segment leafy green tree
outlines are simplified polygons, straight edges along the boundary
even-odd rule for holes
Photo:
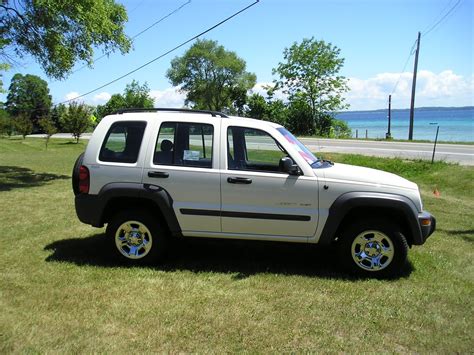
[[[15,74],[12,79],[7,97],[6,106],[7,111],[13,119],[21,115],[29,118],[33,125],[33,129],[38,129],[38,121],[40,117],[48,116],[51,109],[52,101],[47,82],[37,76],[28,74],[27,75]]]
[[[268,105],[265,99],[261,94],[255,93],[248,97],[247,104],[247,108],[245,113],[247,117],[249,117],[257,119],[265,119],[268,111]]]
[[[342,94],[348,90],[346,79],[338,74],[344,64],[344,59],[340,57],[340,49],[330,43],[320,40],[311,39],[305,39],[300,43],[295,42],[291,47],[285,49],[283,53],[284,61],[279,63],[277,67],[273,69],[273,74],[277,74],[279,78],[276,82],[276,86],[289,96],[289,101],[304,100],[309,108],[315,133],[328,136],[331,125],[331,120],[334,112],[346,108]],[[296,105],[301,107],[301,101]]]
[[[18,133],[25,139],[27,135],[31,134],[33,130],[33,125],[29,117],[25,114],[21,114],[16,117],[12,119],[13,123],[13,127],[15,132]]]
[[[296,94],[291,101],[288,106],[288,115],[286,124],[288,129],[293,133],[297,135],[310,135],[314,134],[314,123],[313,118],[311,114],[311,110],[308,104],[304,98],[299,97]]]
[[[140,85],[138,81],[133,80],[131,84],[127,84],[123,94],[114,94],[105,105],[98,105],[96,114],[100,118],[113,113],[120,109],[129,108],[154,108],[154,101],[150,94],[150,90],[147,83]]]
[[[80,138],[91,126],[91,122],[90,118],[92,113],[92,109],[84,103],[80,103],[72,102],[68,107],[65,115],[64,116],[64,127],[67,131],[71,133],[76,140],[76,143],[78,143]]]
[[[245,93],[255,85],[256,77],[253,73],[245,72],[246,64],[244,60],[238,57],[235,52],[229,51],[215,41],[209,40],[197,40],[195,44],[185,52],[183,56],[174,58],[171,63],[171,67],[167,72],[166,76],[174,86],[180,86],[180,91],[186,93],[186,104],[192,104],[193,108],[220,111],[226,109],[230,110],[234,107],[242,110],[242,93]]]
[[[348,125],[346,121],[334,119],[332,122],[330,137],[331,138],[340,138],[338,139],[351,138],[352,136],[352,131]]]
[[[4,135],[11,136],[13,131],[13,123],[7,112],[4,109],[0,109],[0,136]]]
[[[64,104],[58,104],[52,108],[50,117],[53,123],[57,129],[61,132],[65,131],[64,122],[64,118],[67,112],[67,106]]]
[[[274,100],[269,100],[267,104],[268,107],[267,112],[267,116],[266,120],[283,125],[285,125],[287,121],[288,113],[288,109],[286,104],[280,99],[272,99]]]
[[[9,64],[5,63],[0,63],[0,72],[5,71],[6,71],[10,68]],[[3,82],[2,78],[3,76],[4,75],[0,74],[0,93],[5,93],[5,90],[3,88]],[[1,44],[0,46],[0,51],[1,49]]]
[[[45,144],[47,150],[48,144],[50,139],[53,134],[57,133],[57,129],[51,117],[46,116],[46,117],[41,118],[39,121],[39,125],[43,131],[46,135],[45,140]]]
[[[63,1],[35,0],[2,0],[0,4],[0,55],[5,60],[12,60],[10,52],[21,58],[27,55],[33,56],[49,76],[58,79],[62,79],[69,73],[77,61],[85,62],[90,66],[93,62],[94,48],[101,48],[107,53],[118,50],[123,53],[127,53],[131,46],[131,41],[124,33],[124,26],[127,19],[126,11],[123,5],[118,4],[113,0],[85,0]]]

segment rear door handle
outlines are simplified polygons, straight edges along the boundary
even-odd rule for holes
[[[248,178],[234,177],[228,177],[227,181],[228,183],[239,184],[250,184],[252,183],[252,179]]]
[[[169,177],[169,173],[168,172],[150,171],[148,173],[148,177],[155,178],[167,178]]]

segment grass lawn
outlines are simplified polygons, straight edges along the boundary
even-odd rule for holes
[[[474,345],[474,167],[335,154],[326,154],[324,158],[392,171],[419,183],[423,195],[425,207],[438,218],[438,230],[425,245],[411,249],[409,255],[410,264],[403,276],[395,280],[353,279],[339,271],[330,250],[307,246],[272,243],[250,243],[192,240],[181,243],[173,258],[162,266],[133,268],[114,264],[105,245],[104,230],[81,224],[75,216],[70,175],[75,158],[85,148],[85,141],[75,145],[66,140],[52,139],[46,152],[42,139],[13,140],[0,139],[0,184],[2,240],[0,254],[0,353],[17,352],[196,352],[279,352],[283,351],[368,352],[472,352]],[[440,191],[440,197],[435,197],[432,192],[435,187]]]

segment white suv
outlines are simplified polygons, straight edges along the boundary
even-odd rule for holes
[[[76,212],[82,222],[98,227],[108,224],[107,233],[114,249],[122,259],[137,263],[143,263],[162,257],[169,238],[197,237],[314,243],[325,245],[337,243],[341,262],[349,269],[365,275],[389,276],[397,273],[406,259],[409,245],[422,245],[435,228],[435,218],[423,210],[418,185],[396,175],[381,171],[320,160],[282,126],[265,121],[229,116],[217,112],[176,109],[153,109],[149,110],[124,110],[104,118],[96,128],[84,153],[77,159],[73,173]]]

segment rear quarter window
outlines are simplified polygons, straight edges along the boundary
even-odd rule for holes
[[[111,126],[104,139],[99,156],[100,161],[108,162],[131,163],[136,163],[138,158],[139,153],[143,138],[143,136],[146,126],[146,122],[135,122],[126,121],[122,122],[116,122]]]

